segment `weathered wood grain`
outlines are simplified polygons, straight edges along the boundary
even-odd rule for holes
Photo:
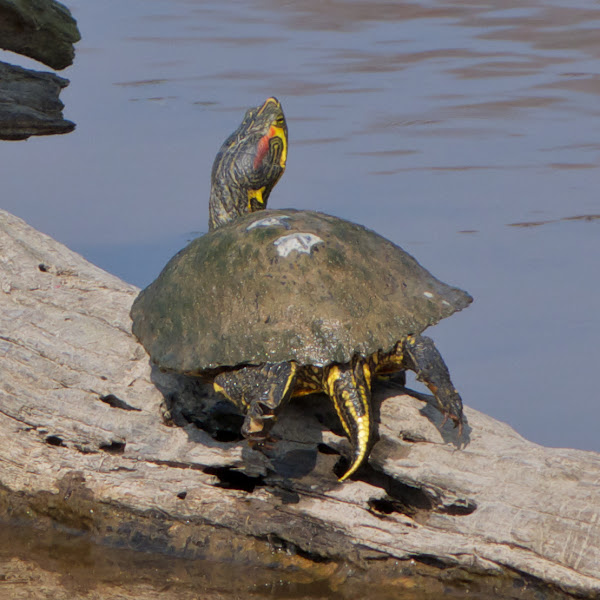
[[[30,70],[0,62],[0,139],[9,140],[21,140],[26,139],[32,135],[43,135],[62,134],[71,132],[75,127],[74,123],[63,118],[62,110],[64,106],[59,97],[61,90],[69,84],[68,80],[49,73]]]
[[[74,55],[73,44],[80,40],[80,36],[76,22],[67,8],[62,4],[53,0],[0,0],[0,48],[18,53],[39,61],[55,69],[62,69],[72,64]]]
[[[22,140],[34,135],[65,134],[76,128],[74,123],[63,118],[62,111],[63,105],[59,98],[60,91],[69,84],[68,80],[49,73],[25,69],[0,62],[0,140]],[[62,69],[72,64],[74,56],[74,45],[80,38],[77,24],[66,7],[53,0],[0,0],[0,47],[38,60],[56,69]]]
[[[130,333],[129,307],[139,290],[104,272],[10,214],[0,211],[0,433],[0,514],[15,519],[48,520],[86,531],[99,542],[154,550],[188,557],[243,558],[263,565],[272,560],[274,547],[281,567],[301,564],[303,570],[326,563],[351,564],[368,574],[384,568],[388,578],[409,561],[433,566],[441,573],[462,573],[461,577],[523,577],[548,584],[560,594],[592,598],[600,595],[600,455],[591,452],[545,448],[526,441],[509,427],[467,407],[468,424],[460,441],[450,423],[441,428],[441,418],[434,408],[389,386],[380,388],[380,438],[358,480],[339,485],[332,469],[348,442],[321,423],[334,423],[329,409],[319,396],[290,403],[273,432],[282,440],[260,454],[235,437],[235,417],[222,417],[213,394],[197,382],[151,371],[147,355]],[[167,427],[160,418],[161,405],[165,400],[178,427]],[[214,434],[217,421],[231,418],[230,438]]]

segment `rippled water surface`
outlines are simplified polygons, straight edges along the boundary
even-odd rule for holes
[[[206,227],[210,168],[220,143],[238,124],[245,108],[275,94],[283,103],[290,131],[289,168],[271,197],[270,206],[317,209],[365,224],[401,245],[441,279],[467,289],[476,299],[472,307],[431,329],[466,403],[513,425],[524,436],[539,443],[600,451],[598,369],[600,354],[600,72],[600,3],[592,0],[401,2],[306,0],[302,2],[155,0],[67,1],[83,32],[74,65],[63,73],[72,83],[63,94],[66,117],[78,122],[74,134],[0,145],[3,192],[0,205],[125,279],[143,287],[152,280],[172,254]],[[3,60],[31,66],[35,63],[4,53]]]

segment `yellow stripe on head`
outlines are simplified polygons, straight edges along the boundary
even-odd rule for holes
[[[269,134],[270,138],[277,137],[282,141],[282,148],[281,155],[279,163],[282,169],[285,169],[286,165],[287,157],[287,135],[285,129],[275,125],[270,126]]]
[[[269,97],[263,104],[259,109],[257,113],[259,115],[264,111],[269,104],[273,104],[277,107],[280,107],[280,102],[274,97]]]

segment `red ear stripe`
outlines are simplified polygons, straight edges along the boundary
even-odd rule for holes
[[[271,138],[275,135],[275,131],[274,127],[271,127],[268,133],[263,136],[259,141],[257,145],[257,152],[254,161],[253,165],[254,169],[258,169],[258,168],[265,157],[269,149],[269,142]]]

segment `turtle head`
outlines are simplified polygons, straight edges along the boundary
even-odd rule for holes
[[[248,109],[240,126],[225,140],[214,161],[211,178],[211,190],[209,206],[209,229],[212,230],[246,213],[265,209],[271,191],[283,173],[286,165],[288,138],[286,121],[279,101],[271,96],[260,106]]]

